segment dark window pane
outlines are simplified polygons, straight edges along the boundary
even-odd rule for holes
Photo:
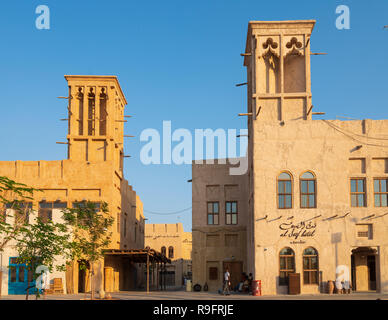
[[[284,248],[280,251],[280,255],[294,255],[294,253],[292,249],[290,248]]]
[[[308,269],[309,265],[309,262],[307,257],[304,257],[303,260],[303,267],[304,269]]]
[[[11,268],[10,266],[10,282],[16,282],[16,267],[12,266]]]
[[[213,215],[208,215],[208,224],[213,224]]]
[[[28,275],[27,273],[28,281],[28,282],[32,282],[33,280],[33,271],[32,270],[28,270]]]
[[[318,284],[318,272],[314,271],[315,272],[310,272],[311,282],[309,283],[314,284]]]
[[[58,209],[63,209],[67,208],[67,203],[65,202],[55,202],[53,206],[53,208]]]
[[[208,213],[212,213],[213,211],[213,207],[212,203],[208,203]]]
[[[233,202],[232,205],[232,213],[237,213],[237,202]]]
[[[286,264],[285,259],[286,258],[282,257],[280,259],[280,269],[284,269],[283,270],[286,268]]]
[[[219,207],[218,202],[215,202],[213,208],[213,212],[215,213],[219,213]]]
[[[292,257],[287,257],[287,269],[292,270],[294,270],[294,258]]]
[[[312,257],[310,258],[311,260],[311,269],[318,269],[318,258],[316,257]]]
[[[305,271],[303,273],[303,278],[304,284],[309,284],[309,272]]]
[[[51,209],[53,207],[53,203],[51,202],[40,202],[39,205],[39,207],[44,209],[49,208]]]
[[[24,282],[25,272],[25,268],[23,267],[19,267],[19,271],[18,282]]]

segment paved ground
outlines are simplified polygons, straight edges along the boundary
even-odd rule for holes
[[[206,292],[186,292],[182,290],[176,290],[174,291],[153,291],[148,294],[145,292],[137,292],[133,291],[129,292],[120,292],[111,294],[113,299],[126,300],[221,300],[270,300],[374,300],[379,299],[384,300],[388,300],[388,294],[366,293],[353,293],[346,295],[341,295],[335,294],[331,295],[327,294],[311,295],[304,295],[292,296],[288,295],[266,296],[253,296],[245,294],[232,294],[229,296],[224,296],[216,293]],[[86,295],[82,294],[76,295],[47,295],[45,300],[81,300],[85,298]],[[2,296],[0,300],[24,300],[26,296],[14,295],[7,296]],[[35,296],[31,296],[29,300],[35,300]],[[90,294],[87,294],[86,299],[90,298]]]

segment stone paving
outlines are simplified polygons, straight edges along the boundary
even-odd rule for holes
[[[363,293],[355,293],[339,295],[335,294],[331,295],[327,294],[311,295],[293,295],[253,296],[246,294],[232,294],[228,296],[224,296],[213,292],[188,292],[181,290],[176,290],[174,291],[152,291],[148,294],[143,291],[136,291],[112,293],[111,295],[113,300],[378,300],[388,300],[388,294],[380,294],[371,292]],[[81,300],[85,299],[85,294],[68,295],[64,294],[59,295],[48,295],[44,298],[47,300]],[[2,296],[0,300],[25,300],[25,296],[21,295],[11,295],[7,296]],[[90,300],[90,294],[86,294],[86,299]],[[35,300],[35,296],[30,296],[29,300]],[[99,297],[97,293],[95,297]]]

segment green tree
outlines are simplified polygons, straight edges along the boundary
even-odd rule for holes
[[[31,207],[30,204],[32,203],[34,192],[40,192],[41,190],[33,188],[21,183],[16,182],[4,176],[0,176],[0,252],[2,252],[9,242],[17,236],[21,228],[28,223],[28,218]],[[12,211],[7,211],[7,209],[12,209]]]
[[[101,259],[104,255],[103,251],[110,244],[112,232],[108,231],[114,222],[114,218],[110,216],[107,203],[103,202],[101,205],[89,201],[76,204],[74,208],[69,208],[64,211],[63,219],[72,227],[73,255],[76,258],[80,261],[88,260],[90,267],[90,275],[91,299],[94,299],[94,263]],[[86,268],[86,264],[81,264],[81,268]]]
[[[55,269],[59,271],[66,271],[66,262],[69,263],[72,259],[72,244],[66,224],[56,223],[50,220],[44,221],[37,217],[35,223],[22,226],[16,238],[16,249],[18,253],[18,263],[25,264],[27,269],[33,277],[31,281],[37,281],[36,299],[40,296],[40,292],[44,272],[51,272]],[[59,257],[63,258],[64,263],[56,263]],[[26,299],[28,301],[29,290],[32,286],[27,288]]]

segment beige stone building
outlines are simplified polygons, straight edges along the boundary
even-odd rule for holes
[[[325,111],[322,105],[319,110],[312,105],[310,62],[310,39],[315,20],[301,21],[253,21],[249,22],[244,62],[247,68],[248,98],[248,181],[246,190],[247,224],[245,248],[247,253],[247,272],[253,272],[254,279],[262,281],[262,294],[267,295],[291,292],[312,293],[327,292],[328,281],[350,281],[354,291],[367,291],[388,292],[388,136],[388,120],[358,120],[352,121],[320,120],[316,111]],[[197,241],[194,225],[206,224],[205,216],[208,199],[207,186],[203,183],[196,186],[195,173],[197,169],[193,165],[193,207],[202,208],[193,210],[193,277],[202,285],[208,278],[210,264],[207,257],[196,265],[195,254],[213,250],[203,240]],[[202,238],[212,235],[209,226]],[[227,177],[214,176],[212,180],[216,182]]]
[[[185,232],[182,223],[178,223],[174,224],[145,224],[145,246],[147,247],[153,248],[171,259],[171,264],[167,265],[165,284],[169,287],[181,287],[184,283],[184,279],[191,279],[192,267],[192,239],[191,232]],[[159,275],[158,279],[163,279]],[[156,278],[156,275],[152,276]]]
[[[248,271],[247,249],[248,203],[248,184],[247,175],[229,175],[230,164],[225,164],[221,161],[214,160],[214,164],[197,164],[193,161],[192,170],[192,223],[193,245],[193,285],[199,284],[203,287],[207,284],[210,291],[216,291],[222,287],[223,274],[227,267],[231,274],[232,286],[236,286],[241,279],[241,274]]]
[[[139,197],[125,179],[123,174],[124,142],[124,108],[127,103],[116,76],[65,76],[68,83],[68,132],[67,137],[68,159],[55,161],[0,161],[0,175],[42,190],[44,191],[35,195],[30,216],[30,224],[34,217],[48,210],[51,218],[55,221],[61,221],[61,209],[85,201],[91,201],[96,203],[107,202],[109,210],[115,220],[112,230],[112,241],[108,249],[131,249],[144,248],[144,223],[143,206]],[[101,261],[97,267],[95,288],[99,291],[105,288],[108,291],[133,288],[136,284],[136,270],[138,266],[126,261],[122,262],[119,258],[107,257],[105,262]],[[78,263],[74,262],[72,267],[66,273],[57,273],[51,276],[62,278],[65,292],[72,293],[88,291],[90,287],[88,280],[88,271],[79,270]],[[25,280],[21,275],[21,269],[16,265],[14,274],[9,273],[7,267],[11,258],[15,256],[11,245],[1,256],[2,284],[2,294],[6,294]],[[104,273],[112,274],[112,283],[104,280]]]

